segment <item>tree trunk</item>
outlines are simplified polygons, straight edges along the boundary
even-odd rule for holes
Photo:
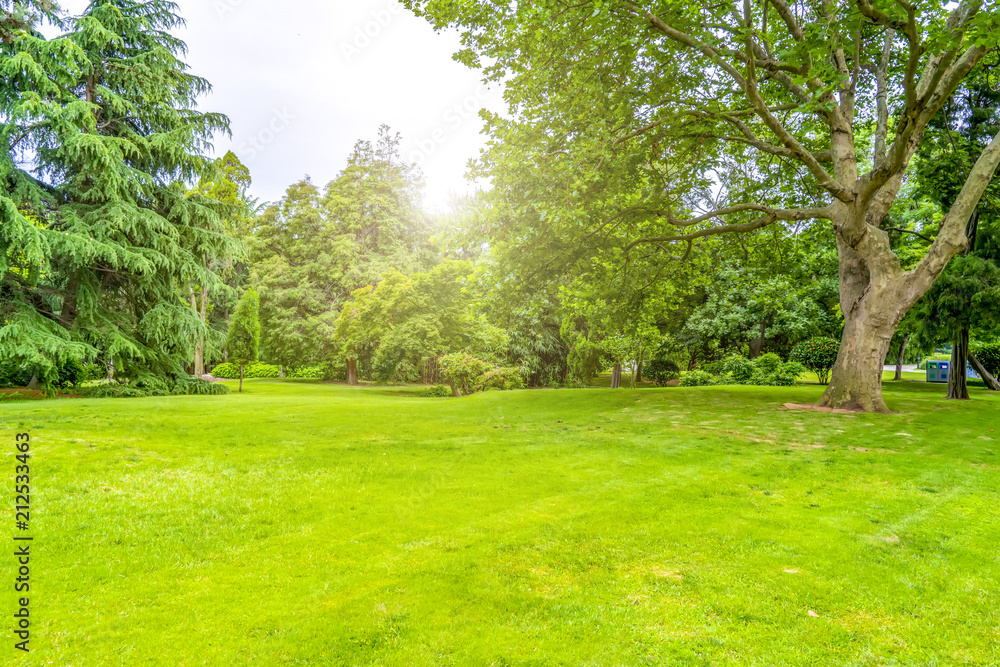
[[[459,398],[463,396],[460,391],[454,382],[450,380],[449,384],[452,391],[453,397]]]
[[[352,358],[347,360],[347,381],[349,385],[359,385],[357,367],[357,360]]]
[[[897,360],[896,368],[894,380],[898,382],[903,380],[903,366],[910,336],[908,335],[903,338]]]
[[[194,362],[194,376],[200,378],[205,375],[205,347],[206,343],[204,333],[199,333],[196,340]],[[198,311],[201,324],[205,325],[207,321],[207,306],[208,302],[207,289],[203,287],[201,291],[200,308]]]
[[[244,374],[244,368],[243,364],[240,364],[239,390],[240,393],[242,393],[243,380]]]
[[[32,376],[26,388],[33,391],[41,389],[41,383],[37,371],[35,371]]]
[[[821,401],[820,406],[859,411],[889,413],[882,395],[882,376],[885,360],[898,320],[886,322],[882,317],[871,317],[864,308],[849,314],[845,323],[845,329],[838,358],[832,370],[831,380]]]
[[[970,400],[967,381],[967,369],[968,365],[970,332],[969,327],[963,326],[952,346],[951,368],[949,377],[947,398],[957,400]]]
[[[611,389],[619,389],[621,386],[622,371],[622,367],[621,363],[616,363],[613,370],[611,384]]]
[[[1000,391],[1000,383],[986,368],[975,355],[969,355],[969,360],[973,367],[990,390],[996,391]]]
[[[285,377],[285,367],[283,363],[280,367],[279,375],[279,379],[284,379]]]
[[[633,388],[637,387],[642,381],[643,363],[641,356],[636,362],[633,385]]]
[[[106,379],[109,383],[114,381],[115,368],[114,364],[113,357],[109,357],[107,364],[107,375]]]
[[[760,335],[758,339],[750,341],[749,346],[749,359],[755,359],[761,355],[764,343],[765,343],[766,323],[762,322],[760,324]]]

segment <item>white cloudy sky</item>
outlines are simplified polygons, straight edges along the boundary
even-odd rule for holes
[[[426,207],[433,210],[447,205],[451,193],[464,193],[468,187],[464,177],[468,160],[477,155],[485,140],[477,112],[480,107],[501,108],[499,92],[482,87],[479,74],[450,59],[459,44],[457,34],[436,34],[425,20],[416,18],[393,0],[175,0],[188,26],[178,35],[188,43],[191,70],[212,82],[215,91],[200,104],[203,109],[226,113],[232,120],[233,139],[219,137],[215,148],[219,155],[230,149],[249,165],[254,180],[253,194],[265,201],[278,200],[289,185],[308,174],[321,186],[336,176],[357,139],[375,139],[379,125],[385,123],[403,135],[403,156],[420,163],[427,180]],[[64,0],[59,4],[73,13],[83,10],[87,0]]]

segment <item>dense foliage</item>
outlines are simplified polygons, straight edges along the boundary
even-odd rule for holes
[[[839,344],[835,339],[818,337],[810,339],[802,342],[793,349],[790,356],[790,360],[799,363],[807,369],[816,373],[821,384],[828,384],[830,372],[836,362],[839,350]]]

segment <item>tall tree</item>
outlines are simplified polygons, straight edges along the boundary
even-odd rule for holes
[[[1000,137],[982,152],[921,262],[904,271],[882,225],[932,118],[1000,37],[995,6],[972,0],[950,5],[865,0],[840,3],[775,0],[714,5],[700,3],[607,1],[510,3],[499,0],[461,4],[446,0],[406,0],[405,4],[440,27],[462,27],[464,48],[457,57],[505,86],[509,114],[488,119],[493,141],[482,165],[493,180],[500,217],[523,238],[548,235],[570,241],[603,234],[616,243],[690,247],[708,236],[753,230],[795,221],[824,221],[840,252],[840,298],[845,324],[840,354],[823,405],[886,412],[881,385],[882,366],[896,326],[967,242],[965,224],[1000,161]],[[766,188],[737,187],[747,198],[718,202],[691,196],[695,184],[711,181],[710,167],[722,160],[743,161],[768,178]]]
[[[261,311],[264,324],[263,353],[270,361],[283,364],[303,363],[311,359],[328,359],[336,350],[331,344],[336,319],[344,303],[361,287],[377,284],[390,269],[406,274],[430,268],[438,260],[428,223],[420,207],[421,177],[413,165],[405,162],[399,154],[399,137],[382,126],[377,142],[358,141],[344,171],[322,192],[308,179],[290,187],[281,202],[271,207],[259,218],[256,234],[256,257],[253,280],[261,295]]]
[[[168,32],[182,23],[173,3],[157,0],[93,0],[82,15],[69,22],[70,32],[49,42],[24,30],[5,40],[4,133],[11,147],[5,170],[7,192],[12,194],[7,212],[19,231],[7,237],[15,251],[17,268],[5,272],[0,355],[36,365],[50,380],[60,359],[100,355],[115,361],[119,377],[181,375],[188,350],[188,332],[200,329],[200,321],[178,295],[183,285],[211,280],[201,259],[203,251],[224,242],[220,203],[190,192],[185,185],[210,172],[213,165],[204,155],[215,132],[229,130],[226,117],[195,110],[196,99],[211,88],[205,80],[191,74],[181,59],[186,46]],[[37,351],[29,360],[25,348]]]

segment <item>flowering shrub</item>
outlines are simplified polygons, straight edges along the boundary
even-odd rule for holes
[[[817,337],[802,342],[793,349],[790,357],[791,361],[799,363],[806,368],[816,373],[821,384],[828,384],[831,370],[836,362],[839,352],[840,343],[832,338]]]
[[[492,389],[506,390],[519,389],[524,387],[523,371],[519,368],[508,368],[498,367],[464,353],[459,353],[442,357],[439,362],[443,377],[450,385],[454,394],[459,396],[471,394]]]

